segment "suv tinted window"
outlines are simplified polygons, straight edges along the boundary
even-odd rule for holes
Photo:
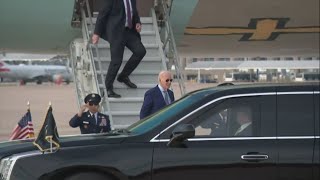
[[[260,119],[257,115],[255,108],[250,101],[238,103],[234,103],[235,99],[229,99],[216,108],[210,109],[210,108],[203,113],[199,113],[200,115],[194,118],[188,123],[194,125],[196,132],[195,131],[196,136],[203,136],[222,137],[245,136],[253,136],[257,134],[253,130],[253,124],[255,125],[259,123]]]
[[[179,124],[193,124],[195,128],[196,132],[195,131],[196,137],[239,137],[262,136],[270,136],[275,135],[275,118],[276,120],[275,111],[275,96],[260,96],[256,97],[243,97],[226,99],[216,103],[210,105],[200,110]],[[172,131],[172,127],[168,132]],[[169,134],[167,132],[166,138]]]
[[[313,94],[291,94],[289,95],[278,95],[277,102],[277,118],[278,136],[305,136],[314,135],[314,119]]]

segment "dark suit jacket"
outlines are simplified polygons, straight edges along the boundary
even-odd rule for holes
[[[146,92],[144,96],[144,100],[140,113],[140,119],[142,119],[145,117],[150,115],[164,107],[166,104],[164,99],[162,93],[157,85],[156,87],[150,89]],[[174,100],[174,95],[172,91],[168,89],[169,99],[170,97],[171,102],[175,101]]]
[[[72,127],[80,127],[81,133],[82,134],[96,133],[109,132],[111,129],[109,117],[106,115],[98,112],[97,119],[97,124],[95,117],[91,115],[89,111],[85,112],[84,112],[81,117],[78,117],[77,113],[69,122],[69,125]]]
[[[110,43],[118,42],[122,42],[121,39],[123,38],[123,34],[125,30],[125,24],[126,18],[125,7],[123,1],[124,0],[105,0],[104,3],[105,3],[103,7],[99,12],[97,19],[95,28],[94,33],[98,35],[102,38],[106,40]],[[137,32],[135,33],[140,39],[140,34],[135,30],[136,23],[141,23],[140,21],[140,17],[139,17],[136,5],[136,0],[131,0],[132,8],[132,24],[133,26],[132,31]]]

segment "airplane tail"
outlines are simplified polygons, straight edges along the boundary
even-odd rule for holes
[[[4,73],[10,72],[10,70],[8,66],[8,64],[1,60],[0,61],[0,74],[2,78],[3,74]]]
[[[6,66],[8,66],[8,64],[1,60],[0,61],[0,69],[2,69]]]

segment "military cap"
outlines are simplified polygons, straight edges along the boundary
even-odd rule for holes
[[[88,94],[84,99],[84,100],[85,103],[90,102],[95,102],[100,103],[101,99],[101,96],[100,95],[95,93],[90,93],[92,94]]]

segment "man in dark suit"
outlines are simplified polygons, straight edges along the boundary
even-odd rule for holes
[[[97,44],[100,37],[104,39],[110,43],[111,60],[105,81],[108,97],[120,98],[121,96],[113,91],[113,84],[122,63],[123,58],[124,48],[126,47],[132,51],[132,55],[124,67],[122,71],[118,76],[117,80],[124,83],[131,88],[138,88],[134,83],[130,81],[129,76],[135,69],[146,54],[146,50],[143,44],[142,44],[140,35],[141,29],[141,24],[136,5],[136,0],[106,0],[104,7],[100,11],[96,23],[94,33],[92,37],[92,43]]]
[[[140,113],[140,119],[144,119],[143,118],[152,114],[167,105],[171,103],[175,100],[174,97],[174,93],[169,89],[171,85],[173,79],[171,73],[168,71],[161,71],[159,74],[158,81],[159,79],[159,84],[155,87],[150,89],[146,92],[144,96],[144,100]]]
[[[82,134],[97,133],[101,133],[108,132],[111,130],[109,117],[106,115],[99,112],[98,113],[99,105],[101,99],[100,95],[93,93],[88,95],[87,95],[84,100],[85,104],[81,106],[81,107],[78,113],[69,121],[69,125],[72,127],[80,127],[81,133]],[[89,110],[85,112],[84,112],[87,108]]]

